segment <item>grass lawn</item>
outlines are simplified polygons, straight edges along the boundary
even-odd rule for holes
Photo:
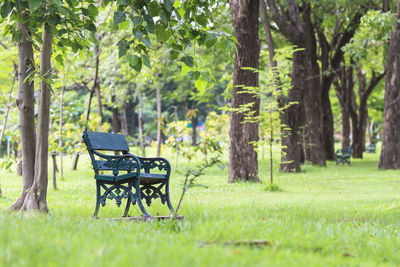
[[[66,160],[64,180],[58,180],[59,190],[54,192],[50,181],[48,195],[48,204],[51,212],[47,215],[6,212],[7,207],[19,196],[22,180],[13,172],[0,171],[0,181],[4,196],[0,200],[0,266],[202,266],[265,266],[269,265],[332,266],[342,265],[367,266],[400,266],[400,171],[377,171],[378,154],[365,154],[364,160],[352,160],[352,166],[335,166],[335,162],[328,162],[327,168],[303,165],[303,172],[296,174],[274,173],[281,192],[270,192],[264,190],[268,181],[267,160],[260,160],[260,171],[263,184],[251,184],[243,183],[227,185],[227,168],[212,167],[198,182],[208,186],[191,188],[185,197],[179,214],[186,216],[183,222],[124,222],[91,218],[95,202],[95,184],[87,155],[81,158],[78,171],[70,171],[70,159]],[[183,159],[179,164],[180,171],[172,173],[172,203],[176,205],[182,189],[183,174],[188,165]],[[123,214],[124,204],[119,208],[110,200],[98,215],[102,218],[119,217]],[[230,246],[224,244],[230,241],[247,241],[266,240],[270,244],[259,248],[246,245]],[[152,214],[168,215],[168,208],[157,203],[147,210]],[[130,215],[139,215],[139,208],[131,208]],[[174,160],[171,155],[170,160],[173,165]]]

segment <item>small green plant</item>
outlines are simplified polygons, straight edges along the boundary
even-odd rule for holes
[[[203,164],[199,165],[194,169],[193,170],[189,168],[186,173],[181,195],[177,206],[175,210],[175,217],[177,217],[178,211],[181,205],[183,199],[185,195],[189,188],[196,186],[195,180],[201,176],[204,175],[204,171],[208,168],[209,168],[217,164],[221,164],[220,156],[213,158],[208,162],[204,162]]]
[[[270,183],[270,185],[269,183],[265,189],[267,191],[273,192],[277,192],[282,191],[279,186],[279,185],[272,183]]]

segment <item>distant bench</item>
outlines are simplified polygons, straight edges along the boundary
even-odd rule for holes
[[[350,145],[350,146],[345,149],[341,149],[336,151],[336,165],[338,165],[340,163],[345,164],[346,162],[349,166],[350,165],[350,161],[352,150],[353,144]]]
[[[367,145],[365,149],[366,152],[369,153],[376,153],[376,143],[372,143],[368,145]]]
[[[127,200],[126,207],[122,217],[127,217],[131,205],[137,204],[145,216],[150,216],[143,205],[142,200],[145,200],[147,207],[151,205],[152,199],[160,198],[162,204],[166,204],[172,213],[175,213],[170,201],[169,192],[170,164],[165,158],[143,158],[130,154],[128,145],[124,135],[98,132],[84,132],[83,138],[90,156],[95,175],[97,192],[96,197],[96,206],[93,216],[97,217],[101,205],[105,206],[107,199],[114,199],[118,207],[121,205],[123,199]],[[103,154],[106,151],[113,151],[112,155],[108,154]],[[114,155],[117,153],[121,153],[121,155]]]

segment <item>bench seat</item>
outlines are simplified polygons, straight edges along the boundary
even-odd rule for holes
[[[118,176],[99,174],[95,174],[95,178],[96,180],[105,181],[113,181],[111,182],[121,181],[134,178],[138,175],[135,173],[128,173],[126,174],[118,175]],[[151,182],[157,183],[162,182],[163,179],[168,179],[167,175],[163,174],[156,174],[140,173],[140,181],[143,182],[148,182],[153,183]]]

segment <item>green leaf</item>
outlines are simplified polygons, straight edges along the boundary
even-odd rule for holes
[[[154,23],[153,19],[150,15],[146,14],[143,16],[145,20],[147,25],[146,26],[146,30],[150,33],[154,33]]]
[[[201,26],[206,27],[208,22],[208,21],[207,17],[203,14],[202,14],[198,16],[197,15],[196,20]]]
[[[140,71],[142,67],[142,61],[140,57],[136,55],[127,54],[127,59],[129,63],[129,65],[137,71],[140,72]]]
[[[96,17],[98,14],[98,10],[96,6],[92,4],[91,3],[88,7],[88,10],[90,14],[92,17]]]
[[[173,60],[177,59],[179,55],[179,52],[177,51],[172,50],[170,53],[170,59]]]
[[[147,7],[149,11],[150,14],[154,17],[159,15],[160,13],[160,9],[157,2],[153,0]]]
[[[201,71],[201,73],[202,79],[206,81],[207,82],[211,82],[211,76],[208,72],[204,71]]]
[[[174,6],[174,1],[168,0],[164,0],[163,3],[164,1],[164,5],[167,11],[171,11],[171,10]]]
[[[197,79],[194,84],[195,84],[195,86],[198,90],[201,93],[199,94],[204,94],[208,83],[206,83],[208,82],[202,79]]]
[[[218,39],[218,36],[215,34],[207,34],[207,35],[206,39],[205,44],[207,48],[211,48],[216,43]]]
[[[151,69],[151,65],[149,57],[147,55],[143,55],[141,56],[142,58],[143,64],[150,69]]]
[[[191,67],[190,69],[187,65],[186,67],[186,64],[182,63],[181,66],[181,71],[182,75],[186,75],[190,70],[191,72]]]
[[[6,18],[12,10],[14,6],[14,3],[6,1],[7,2],[4,2],[1,6],[0,10],[0,14],[2,18]]]
[[[85,24],[85,28],[90,31],[92,32],[96,32],[96,26],[92,23],[89,22]]]
[[[31,12],[35,12],[41,5],[42,1],[40,0],[29,0],[29,8]]]
[[[165,42],[169,39],[170,35],[170,33],[167,29],[167,26],[159,22],[157,22],[157,24],[155,26],[155,33],[158,41],[161,42]]]
[[[142,24],[143,20],[141,17],[137,16],[133,16],[132,18],[131,16],[131,20],[135,27],[136,27]]]
[[[185,56],[181,58],[180,61],[184,62],[188,67],[192,68],[194,64],[194,58],[191,56]]]
[[[200,76],[200,72],[196,71],[189,71],[186,75],[187,78],[193,81],[194,81],[198,80]]]
[[[59,65],[64,66],[63,58],[61,54],[60,54],[56,56],[55,59],[58,63]]]
[[[118,45],[119,57],[125,56],[127,51],[129,47],[128,43],[125,39],[118,41]]]
[[[148,37],[144,37],[140,39],[149,49],[151,47],[151,43],[149,38]]]
[[[114,12],[114,20],[113,18],[114,24],[118,24],[124,21],[126,17],[126,12],[122,11],[118,11]]]

